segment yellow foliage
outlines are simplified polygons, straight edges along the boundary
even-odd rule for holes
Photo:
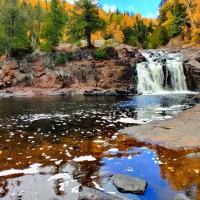
[[[145,25],[148,26],[151,20],[153,23],[154,24],[158,24],[157,20],[155,19],[156,20],[146,18],[142,18],[141,14],[137,13],[133,15],[129,15],[126,13],[120,13],[110,12],[110,10],[107,14],[103,9],[99,8],[99,16],[105,20],[107,24],[106,32],[105,30],[106,35],[110,35],[115,40],[119,43],[122,43],[123,41],[124,36],[122,30],[126,29],[128,27],[134,27],[134,26],[137,22],[136,18],[137,19],[139,20],[143,19]],[[38,2],[39,1],[42,7],[45,8],[49,6],[50,2],[51,1],[45,0],[27,0],[27,2],[30,2],[34,7]],[[61,2],[64,6],[65,11],[69,12],[68,13],[68,16],[72,15],[72,12],[70,11],[73,11],[74,7],[73,5],[65,1],[60,0]],[[92,38],[92,40],[103,40],[103,39],[101,31],[99,31],[91,36]],[[63,40],[65,41],[67,38],[68,37],[64,34]]]
[[[120,25],[122,30],[126,28],[127,27],[133,27],[133,26],[135,22],[134,18],[130,18],[126,13],[121,20],[121,21]]]
[[[107,33],[105,34],[109,36],[119,43],[122,43],[123,41],[124,36],[122,31],[120,25],[119,25],[114,22],[112,22],[107,28],[105,32]]]
[[[93,33],[91,37],[92,39],[93,40],[104,40],[104,38],[102,36],[101,31],[96,32],[94,35]]]
[[[183,38],[186,44],[187,43],[190,41],[190,28],[189,30],[188,26],[184,25],[186,26],[182,26],[182,30]]]
[[[194,28],[192,31],[192,41],[198,44],[200,44],[200,28]]]
[[[118,25],[117,24],[116,29],[114,36],[114,40],[115,40],[119,43],[123,43],[123,40],[124,36],[122,31],[121,30],[120,25]]]

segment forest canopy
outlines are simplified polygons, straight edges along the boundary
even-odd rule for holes
[[[73,5],[61,0],[41,1],[31,0],[27,1],[15,0],[0,0],[0,54],[6,54],[12,55],[25,54],[38,48],[43,51],[50,52],[55,51],[61,42],[71,42],[81,45],[79,40],[86,39],[88,47],[93,47],[93,40],[103,40],[112,39],[119,43],[123,43],[140,48],[155,48],[166,45],[170,39],[175,37],[180,36],[185,43],[189,43],[200,44],[200,0],[161,0],[158,10],[159,12],[157,19],[144,18],[138,13],[120,12],[118,9],[114,12],[106,12],[101,9],[100,5],[94,3],[94,1],[86,0],[79,0]]]

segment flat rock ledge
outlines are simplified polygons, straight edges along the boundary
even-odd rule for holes
[[[154,144],[159,144],[157,145],[163,146],[167,148],[176,149],[186,148],[190,149],[195,148],[199,148],[200,146],[200,106],[199,104],[194,107],[187,110],[181,113],[180,113],[173,118],[162,121],[153,121],[147,124],[146,124],[139,126],[128,127],[122,130],[121,132],[130,134],[138,140]]]
[[[111,177],[111,181],[113,181],[114,186],[121,192],[127,193],[140,194],[145,194],[147,185],[147,182],[144,180],[137,178],[133,177],[123,174],[116,174]]]
[[[186,195],[182,194],[177,194],[174,199],[175,200],[190,200]]]
[[[127,198],[121,197],[116,197],[109,194],[104,193],[98,190],[87,187],[81,187],[81,192],[80,192],[78,200],[128,200]]]

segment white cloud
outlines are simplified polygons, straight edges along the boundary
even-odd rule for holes
[[[127,11],[132,12],[134,12],[134,10],[133,6],[128,6],[127,9]]]
[[[67,0],[68,3],[73,4],[74,4],[74,0]]]
[[[75,4],[73,3],[77,0],[67,0],[68,3],[73,4]],[[93,2],[95,4],[99,3],[98,2],[98,0],[91,0],[91,2]]]
[[[104,11],[109,12],[109,11],[113,12],[117,10],[117,6],[115,5],[110,5],[104,4],[102,8],[103,8]]]
[[[142,15],[142,17],[151,18],[157,18],[157,17],[159,13],[157,12],[158,13],[153,13],[149,12],[144,15]]]

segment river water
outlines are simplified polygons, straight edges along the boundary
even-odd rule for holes
[[[185,156],[192,151],[184,149],[176,151],[162,148],[155,144],[142,143],[137,141],[130,135],[120,133],[120,129],[129,126],[146,123],[154,119],[162,120],[167,119],[188,108],[188,100],[194,94],[171,94],[161,95],[144,95],[129,97],[99,97],[79,96],[47,97],[26,97],[0,98],[0,105],[0,194],[2,199],[29,199],[48,200],[51,198],[75,200],[78,196],[77,192],[80,185],[101,189],[104,192],[123,196],[129,199],[146,199],[160,200],[173,199],[178,192],[184,193],[194,199],[200,199],[200,194],[199,190],[200,184],[199,176],[200,162],[198,159],[192,159]],[[125,194],[119,192],[108,179],[115,173],[121,173],[147,180],[148,185],[145,195]]]

